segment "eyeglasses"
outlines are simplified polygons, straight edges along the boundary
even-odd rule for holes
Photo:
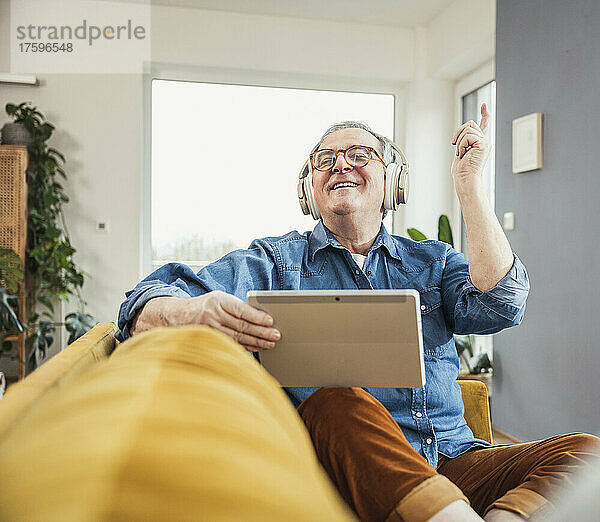
[[[375,159],[385,165],[383,160],[376,150],[371,147],[359,145],[354,145],[345,150],[322,149],[314,152],[310,155],[310,159],[313,169],[320,171],[326,171],[332,168],[336,161],[337,155],[343,151],[345,160],[351,166],[360,168],[366,165],[371,159]]]

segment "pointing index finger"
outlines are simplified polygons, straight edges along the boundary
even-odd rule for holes
[[[487,133],[487,127],[488,129],[490,115],[488,111],[487,112],[487,107],[486,103],[482,103],[481,108],[481,120],[479,126],[481,130],[485,133]]]

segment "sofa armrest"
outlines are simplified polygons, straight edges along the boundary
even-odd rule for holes
[[[0,441],[0,520],[60,522],[67,520],[141,520],[147,522],[207,520],[213,522],[310,521],[353,522],[357,519],[341,497],[318,461],[307,429],[280,386],[243,347],[225,335],[204,325],[175,328],[155,328],[127,340],[108,358],[48,394],[48,398]]]
[[[464,415],[468,426],[473,432],[476,437],[487,441],[493,443],[488,395],[487,388],[483,382],[472,380],[458,380],[462,393],[465,411]]]
[[[8,430],[33,409],[43,400],[43,396],[52,388],[63,385],[72,378],[79,375],[94,364],[107,358],[115,348],[115,340],[114,335],[116,328],[113,322],[105,322],[97,325],[73,343],[43,364],[24,379],[10,386],[7,390],[0,404],[0,441]]]

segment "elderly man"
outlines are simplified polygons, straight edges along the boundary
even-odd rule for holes
[[[390,141],[361,124],[349,121],[329,128],[309,158],[313,200],[321,217],[313,232],[254,240],[247,250],[237,250],[195,273],[183,264],[168,264],[147,277],[128,293],[119,313],[119,340],[154,327],[203,324],[220,330],[253,352],[273,348],[280,337],[271,317],[244,302],[248,290],[351,289],[415,288],[421,296],[427,386],[413,389],[295,388],[285,389],[309,430],[320,461],[343,497],[362,520],[482,520],[520,520],[543,515],[552,507],[548,499],[567,479],[567,474],[586,460],[588,443],[598,444],[592,437],[578,434],[511,446],[491,447],[487,442],[475,439],[464,419],[453,333],[493,333],[521,322],[529,287],[525,268],[514,254],[483,191],[482,172],[490,147],[486,134],[489,117],[484,104],[480,126],[471,121],[459,127],[451,140],[456,152],[451,170],[467,229],[470,252],[469,263],[448,245],[435,241],[416,242],[388,234],[383,225],[386,167],[398,157]]]

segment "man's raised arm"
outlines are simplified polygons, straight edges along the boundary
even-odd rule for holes
[[[466,226],[469,249],[469,273],[473,285],[483,292],[490,290],[507,274],[513,265],[514,257],[511,247],[485,193],[483,182],[483,169],[488,158],[491,146],[488,137],[490,117],[486,105],[481,105],[481,121],[479,126],[472,120],[460,126],[453,135],[452,144],[457,146],[452,168],[454,183]]]

